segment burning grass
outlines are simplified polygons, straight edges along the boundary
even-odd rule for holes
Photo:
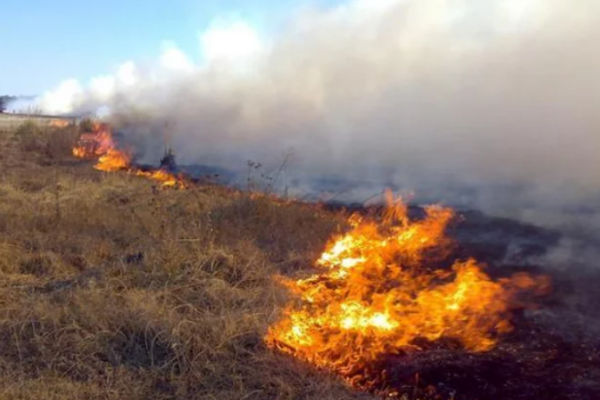
[[[486,235],[468,226],[460,246],[451,246],[443,232],[454,230],[452,211],[431,207],[428,216],[409,217],[411,208],[397,205],[387,217],[358,214],[348,221],[345,212],[243,193],[212,185],[186,185],[187,190],[155,190],[164,186],[162,179],[140,179],[137,173],[160,174],[162,170],[141,171],[129,161],[117,173],[105,174],[91,168],[90,161],[73,159],[70,147],[83,148],[95,164],[117,147],[99,139],[102,131],[90,125],[82,138],[71,127],[50,129],[66,133],[55,145],[43,129],[28,137],[5,133],[0,136],[0,273],[0,346],[0,397],[15,399],[315,399],[377,399],[354,389],[361,388],[411,399],[593,399],[598,392],[600,347],[596,339],[584,339],[579,326],[564,317],[558,325],[554,314],[567,310],[563,282],[543,304],[545,308],[531,315],[522,310],[521,289],[536,289],[544,286],[515,267],[495,268],[509,250],[496,251],[491,242],[476,243],[495,228],[516,240],[521,231],[546,245],[549,240],[542,233],[497,220],[482,220]],[[274,275],[285,277],[290,294],[272,279]],[[467,260],[476,253],[491,266]],[[288,357],[268,348],[267,343],[297,357]],[[36,146],[27,145],[34,135]]]
[[[156,169],[148,171],[141,169],[133,165],[133,158],[131,152],[119,147],[113,137],[111,126],[106,123],[92,122],[85,126],[86,131],[82,133],[76,145],[73,146],[72,152],[75,157],[86,159],[98,159],[94,168],[100,171],[109,172],[125,171],[131,174],[160,182],[165,187],[183,189],[188,186],[183,176],[174,174],[163,168]]]

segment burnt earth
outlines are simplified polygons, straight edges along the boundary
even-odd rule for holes
[[[548,327],[520,317],[517,331],[506,339],[492,352],[473,354],[441,344],[417,353],[385,357],[372,370],[385,372],[373,378],[372,388],[382,393],[416,394],[418,399],[537,399],[574,400],[597,399],[600,392],[600,343],[597,339],[591,340],[572,341]]]

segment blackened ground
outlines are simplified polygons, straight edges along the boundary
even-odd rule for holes
[[[435,267],[449,266],[452,260],[473,257],[487,265],[486,272],[496,278],[519,272],[550,275],[553,282],[553,292],[540,300],[536,310],[515,310],[513,321],[514,331],[500,340],[500,344],[490,352],[476,354],[468,353],[451,341],[428,343],[422,341],[417,344],[425,351],[385,356],[375,365],[371,366],[366,379],[354,382],[385,395],[395,394],[417,399],[492,400],[585,400],[600,399],[600,305],[600,291],[596,288],[600,280],[600,268],[595,265],[579,266],[574,269],[549,269],[544,262],[549,251],[559,244],[562,234],[507,219],[494,218],[475,211],[460,212],[448,231],[456,242],[452,256]],[[368,209],[358,206],[345,206],[352,211],[377,213],[381,209]],[[410,207],[410,215],[417,219],[423,217],[423,210],[417,207]],[[334,209],[342,206],[335,204],[327,207]]]
[[[404,356],[391,356],[384,359],[374,370],[386,371],[386,376],[379,378],[376,386],[383,388],[392,388],[401,393],[418,393],[418,398],[429,399],[515,399],[576,400],[597,399],[600,392],[600,348],[597,340],[581,341],[570,340],[548,326],[537,325],[534,320],[521,316],[516,321],[518,330],[494,350],[488,353],[472,354],[454,348],[450,345],[438,345],[426,351]]]

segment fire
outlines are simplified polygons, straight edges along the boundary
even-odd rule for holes
[[[142,171],[136,171],[136,174],[162,183],[163,186],[168,187],[179,187],[183,188],[186,187],[185,183],[182,178],[167,172],[161,169],[154,171],[150,172]]]
[[[522,290],[545,290],[548,282],[543,278],[537,279],[524,274],[493,281],[475,260],[456,261],[450,270],[436,267],[448,253],[449,241],[445,235],[445,229],[455,213],[450,209],[436,206],[426,207],[426,216],[417,222],[409,220],[406,206],[401,201],[389,206],[383,222],[356,214],[350,218],[351,231],[332,240],[316,263],[317,273],[305,279],[295,280],[280,278],[292,294],[295,300],[284,309],[282,319],[268,329],[266,340],[268,345],[325,369],[332,370],[350,381],[384,355],[403,353],[422,350],[424,344],[449,338],[471,352],[487,352],[496,345],[499,335],[511,331],[510,310],[515,306],[516,296]]]
[[[132,157],[129,152],[119,149],[113,137],[111,128],[109,124],[96,122],[92,126],[92,132],[82,134],[77,145],[73,149],[73,156],[85,159],[98,159],[94,168],[101,171],[107,172],[126,171],[134,175],[144,177],[161,183],[163,187],[183,188],[187,187],[184,178],[173,174],[162,169],[148,171],[132,166]]]
[[[114,172],[122,170],[127,170],[130,168],[130,164],[131,160],[128,154],[122,151],[115,149],[111,148],[104,155],[100,157],[97,163],[94,168],[101,171],[110,172]]]
[[[93,159],[107,154],[112,149],[116,149],[116,145],[113,139],[111,130],[109,125],[105,123],[94,122],[92,126],[92,133],[83,133],[80,137],[78,144],[73,149],[73,153],[76,157]]]
[[[71,123],[69,120],[65,120],[57,119],[56,120],[52,120],[50,121],[50,125],[51,127],[60,128],[65,128],[72,124]]]

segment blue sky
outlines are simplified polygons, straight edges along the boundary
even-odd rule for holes
[[[0,9],[0,36],[2,40],[2,57],[0,61],[0,94],[37,95],[68,78],[76,78],[84,82],[92,77],[112,71],[126,60],[142,61],[155,59],[159,54],[164,41],[174,42],[189,55],[196,57],[199,53],[198,34],[204,30],[215,17],[242,18],[260,31],[267,32],[274,29],[296,7],[310,3],[305,0],[114,0],[91,1],[70,0],[20,0],[4,2]],[[343,2],[340,0],[311,0],[310,4],[329,6]]]

